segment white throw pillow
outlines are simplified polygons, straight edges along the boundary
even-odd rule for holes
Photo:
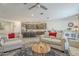
[[[45,37],[48,38],[49,38],[49,33],[47,32],[45,32]]]

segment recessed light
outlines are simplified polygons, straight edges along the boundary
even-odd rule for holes
[[[34,16],[34,14],[30,15],[33,16]]]
[[[45,13],[40,13],[42,15]]]

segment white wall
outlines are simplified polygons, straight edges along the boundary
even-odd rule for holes
[[[69,18],[59,19],[59,20],[52,20],[52,21],[47,21],[47,28],[49,30],[55,29],[55,30],[66,30],[68,28],[68,24],[69,22],[73,22],[74,23],[74,25],[78,25],[78,16],[68,17]],[[6,30],[4,31],[3,32],[17,32],[18,33],[18,32],[21,32],[21,21],[9,21],[5,19],[0,18],[1,22],[2,20],[6,20],[7,23],[8,25],[5,26],[5,28]],[[8,22],[14,23],[12,25],[8,23]],[[38,21],[39,23],[40,21]],[[2,32],[1,30],[0,32]],[[42,21],[42,20],[41,20]],[[7,21],[8,21],[8,22]],[[36,21],[37,22],[37,21]],[[43,21],[44,22],[44,21]],[[14,25],[13,25],[14,24]]]
[[[57,20],[47,21],[47,29],[50,30],[54,29],[57,30],[66,30],[68,28],[68,24],[69,22],[73,22],[75,24],[73,25],[78,25],[78,16],[74,16],[70,17],[62,19]],[[21,21],[15,21],[14,24],[14,32],[18,33],[19,32],[20,34],[21,30]],[[33,21],[34,22],[41,22],[43,20],[39,21]],[[30,21],[29,20],[29,22],[30,22]],[[32,22],[32,21],[31,21],[31,22]]]
[[[3,24],[3,28],[5,29],[1,30],[0,29],[0,33],[7,33],[15,31],[13,29],[13,22],[9,21],[6,19],[0,18],[0,22]]]
[[[66,30],[68,28],[68,24],[69,22],[73,22],[75,24],[73,25],[78,25],[78,16],[71,16],[73,17],[63,18],[65,19],[54,20],[47,22],[47,29],[50,30],[54,29],[57,30]]]
[[[21,31],[21,22],[19,21],[13,21],[1,18],[0,17],[0,21],[4,26],[3,25],[4,29],[5,30],[0,30],[0,33],[12,33],[10,32],[20,33]]]

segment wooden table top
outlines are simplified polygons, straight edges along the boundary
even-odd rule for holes
[[[37,53],[46,53],[50,52],[51,49],[49,44],[43,43],[44,42],[41,42],[33,44],[32,48],[32,52],[33,51]]]

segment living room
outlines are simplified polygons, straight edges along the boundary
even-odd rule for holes
[[[61,3],[63,4],[59,3],[0,3],[0,56],[79,56],[79,51],[78,53],[79,49],[79,4],[77,3],[78,4],[72,3]]]

